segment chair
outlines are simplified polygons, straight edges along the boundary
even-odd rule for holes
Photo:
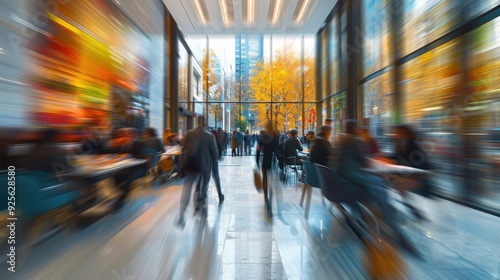
[[[295,172],[295,184],[297,181],[299,167],[302,167],[302,163],[298,163],[298,159],[299,160],[297,156],[287,156],[285,160],[285,175],[288,175],[289,172]]]
[[[303,204],[303,200],[307,191],[307,197],[305,213],[305,217],[307,218],[309,213],[310,206],[312,193],[312,188],[317,188],[321,190],[322,185],[321,184],[320,176],[317,171],[313,163],[306,160],[302,160],[303,167],[306,173],[303,191],[301,196],[300,205],[301,207]],[[322,194],[322,200],[324,206],[325,204],[325,198]]]
[[[159,152],[156,151],[156,150],[149,148],[144,148],[144,153],[149,162],[149,167],[152,168],[156,167],[157,164],[160,158]]]
[[[76,189],[70,188],[65,184],[58,183],[48,172],[38,171],[24,170],[26,171],[16,171],[16,216],[21,216],[33,220],[28,229],[27,241],[30,246],[34,243],[32,240],[41,233],[50,223],[62,224],[70,221],[76,214],[73,207],[80,197],[80,192]],[[7,182],[7,173],[0,173],[0,180]],[[1,191],[7,195],[7,184]]]
[[[346,222],[358,237],[364,242],[373,242],[370,232],[376,231],[377,234],[380,235],[379,225],[376,217],[370,210],[361,203],[368,202],[368,196],[365,190],[360,187],[346,181],[341,178],[331,169],[325,166],[317,164],[313,164],[319,175],[324,197],[334,204],[344,217]],[[353,206],[360,206],[358,209],[370,219],[372,224],[368,224],[366,220],[360,220],[352,217],[341,203],[344,203]]]
[[[323,194],[330,202],[335,203],[344,203],[351,204],[366,201],[367,197],[366,192],[360,187],[350,183],[346,181],[341,178],[331,169],[323,165],[315,164],[315,166],[320,177]]]

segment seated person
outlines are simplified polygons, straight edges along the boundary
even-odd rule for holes
[[[46,129],[41,132],[40,137],[28,153],[18,158],[15,163],[16,169],[26,168],[27,169],[47,172],[56,175],[56,173],[70,170],[71,168],[67,161],[67,156],[66,152],[58,147],[56,143],[57,137],[59,133],[56,129]]]
[[[145,148],[148,148],[156,151],[160,153],[164,153],[165,151],[164,147],[161,142],[161,141],[157,136],[156,130],[154,128],[148,127],[143,134],[142,139],[141,139],[144,143]]]
[[[323,125],[320,129],[320,133],[317,134],[315,138],[311,140],[310,147],[310,153],[309,157],[311,162],[326,166],[328,166],[328,162],[330,154],[331,148],[331,144],[329,140],[331,136],[332,127],[327,125]]]
[[[168,146],[175,146],[180,144],[180,140],[178,134],[174,133],[172,133],[168,135],[166,141]]]
[[[90,128],[89,130],[85,131],[85,137],[82,141],[80,148],[81,153],[84,154],[101,154],[103,150],[104,146],[104,140],[102,136],[102,134],[99,130],[94,128]]]
[[[119,158],[133,157],[137,159],[144,159],[144,143],[138,139],[138,130],[134,128],[121,128],[116,133],[116,138],[111,140],[108,145],[104,150],[104,153],[119,154]],[[145,176],[147,172],[147,165],[141,165],[136,167],[131,170],[127,168],[119,171],[114,175],[115,182],[122,193],[114,205],[112,210],[119,210],[123,205],[129,193],[132,182],[137,179]]]
[[[308,131],[304,137],[303,143],[308,146],[307,147],[309,150],[310,148],[311,142],[314,138],[315,136],[314,131]]]
[[[366,128],[359,128],[358,130],[358,134],[363,141],[363,153],[368,157],[378,157],[381,153],[379,149],[378,145],[376,141],[371,135],[368,129]]]
[[[409,125],[399,125],[394,128],[394,149],[395,153],[391,157],[397,164],[416,168],[426,170],[430,170],[430,165],[428,157],[426,154],[418,144],[417,135]],[[425,196],[428,196],[430,191],[430,183],[428,178],[424,175],[415,175],[407,176],[391,175],[390,177],[392,185],[398,190],[405,201],[404,203],[410,210],[417,219],[424,220],[426,219],[419,210],[409,203],[408,198],[407,191],[414,191]]]
[[[285,140],[284,144],[286,160],[288,164],[296,164],[300,165],[302,157],[299,157],[297,151],[303,151],[302,145],[298,138],[298,131],[294,129],[290,131],[290,136]]]
[[[386,182],[382,177],[364,172],[365,160],[361,149],[362,144],[356,136],[357,130],[355,120],[347,120],[345,126],[345,134],[340,138],[338,159],[336,171],[338,176],[347,181],[363,188],[366,192],[367,199],[378,207],[382,218],[392,231],[397,241],[406,249],[412,253],[416,253],[415,249],[411,245],[407,240],[395,220],[393,207],[389,204],[389,197],[386,190],[387,186]]]

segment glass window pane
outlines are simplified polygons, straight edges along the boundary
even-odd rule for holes
[[[333,129],[333,135],[335,136],[341,133],[342,133],[342,129],[343,125],[342,124],[345,118],[346,109],[347,105],[346,100],[346,96],[345,92],[340,92],[342,93],[337,94],[331,99],[332,105]]]
[[[457,98],[461,92],[461,69],[462,65],[458,51],[458,38],[432,50],[403,65],[402,70],[404,78],[402,82],[403,107],[406,121],[414,126],[420,137],[420,143],[431,163],[436,168],[432,177],[438,190],[446,194],[456,194],[461,192],[461,181],[463,177],[460,171],[461,160],[457,160],[461,152],[461,142],[459,133],[461,124],[461,98]]]
[[[345,8],[345,4],[344,7],[341,12],[340,23],[341,28],[340,31],[341,48],[340,61],[340,69],[347,69],[348,54],[347,35],[347,18]],[[340,77],[339,82],[339,88],[343,91],[346,87],[346,82],[347,78],[346,75],[346,71],[340,71],[339,76]]]
[[[428,43],[429,43],[443,35],[458,24],[460,10],[459,6],[460,1],[450,0],[410,0],[404,2],[403,28],[404,38],[403,55],[406,55]]]
[[[180,40],[178,45],[179,47],[179,102],[188,102],[188,78],[189,74],[188,63],[188,53],[186,49]],[[188,109],[187,105],[184,109]],[[184,105],[188,103],[184,103],[183,105]]]
[[[329,37],[330,43],[329,48],[330,46],[330,73],[331,73],[330,77],[331,93],[336,93],[339,89],[339,69],[340,71],[339,64],[339,45],[338,26],[339,22],[338,21],[338,16],[336,13],[330,23],[329,30],[330,30]]]
[[[468,118],[469,136],[475,145],[468,145],[469,156],[468,161],[474,176],[479,181],[474,188],[467,193],[473,196],[474,200],[492,207],[499,208],[500,204],[498,197],[500,190],[498,183],[500,179],[498,168],[500,164],[500,52],[500,17],[483,25],[470,33],[467,40],[473,42],[470,60],[472,65],[471,90],[473,94],[463,105],[467,113]]]
[[[392,80],[392,72],[387,72],[365,83],[362,87],[364,103],[364,109],[363,114],[365,118],[369,119],[369,127],[371,135],[377,137],[380,146],[383,151],[389,151],[388,142],[385,136],[389,130],[392,123],[394,100],[394,88]]]
[[[316,131],[317,112],[316,111],[316,103],[305,103],[304,105],[305,131],[310,131],[308,130]]]
[[[499,5],[500,5],[500,0],[467,0],[469,1],[465,1],[465,6],[464,8],[467,13],[467,20],[472,19],[486,12]]]
[[[322,43],[321,52],[321,66],[322,88],[322,98],[326,98],[330,93],[330,90],[328,86],[328,69],[329,65],[328,58],[328,51],[329,53],[328,44],[329,36],[328,32],[328,28],[325,28],[322,33],[321,38]]]
[[[363,61],[364,65],[364,76],[368,75],[390,64],[390,52],[391,41],[389,27],[391,19],[388,10],[388,1],[378,0],[366,0],[362,2],[364,36],[364,45],[363,51],[364,57]]]

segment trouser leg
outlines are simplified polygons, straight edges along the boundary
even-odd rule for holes
[[[219,198],[220,200],[222,196],[222,195],[220,179],[218,167],[218,164],[213,167],[213,169],[212,176],[214,180],[216,188]]]
[[[186,171],[186,175],[184,179],[183,188],[181,196],[180,211],[181,218],[184,214],[189,204],[190,194],[191,194],[193,185],[199,174],[196,173],[192,171]]]

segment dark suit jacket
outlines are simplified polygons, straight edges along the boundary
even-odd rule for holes
[[[320,165],[328,166],[328,162],[331,148],[331,144],[329,140],[325,138],[323,134],[319,133],[310,143],[310,161],[313,163],[322,164]]]
[[[218,154],[218,149],[215,137],[212,133],[203,127],[198,127],[186,133],[183,140],[183,142],[180,171],[187,170],[198,172],[205,174],[211,174],[214,164],[217,164]]]
[[[286,140],[285,141],[284,146],[285,144],[285,149],[287,153],[287,157],[289,156],[293,156],[297,157],[298,155],[297,150],[302,151],[303,149],[298,139],[293,137],[291,137]]]

